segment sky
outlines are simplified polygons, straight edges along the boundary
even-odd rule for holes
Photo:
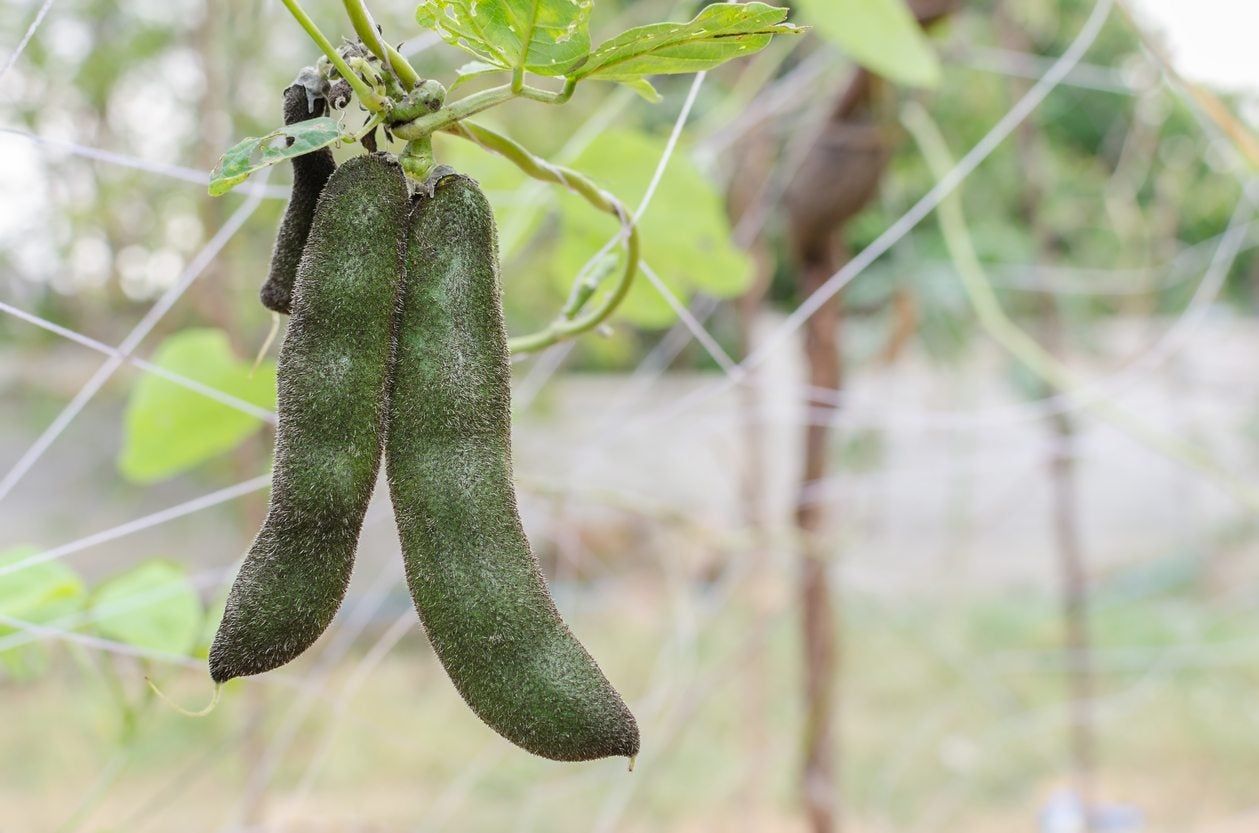
[[[1259,92],[1259,49],[1254,45],[1259,32],[1259,0],[1132,0],[1132,4],[1162,35],[1172,54],[1174,63],[1185,76],[1223,90]]]

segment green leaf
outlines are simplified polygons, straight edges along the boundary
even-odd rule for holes
[[[126,408],[123,446],[118,458],[118,470],[131,482],[152,483],[185,471],[233,448],[257,431],[264,423],[257,418],[157,376],[147,374],[138,378]],[[170,336],[159,347],[151,361],[158,366],[264,408],[275,408],[275,363],[265,361],[251,377],[251,364],[234,356],[225,333],[214,329],[188,329]]]
[[[104,583],[95,593],[91,605],[91,614],[96,628],[104,637],[145,649],[180,655],[189,655],[195,648],[203,625],[203,610],[197,593],[182,567],[163,560],[154,560],[145,563]]]
[[[483,61],[476,60],[465,63],[456,70],[457,77],[450,87],[451,91],[474,79],[488,74],[505,72],[504,68]]]
[[[934,87],[940,82],[941,70],[935,51],[904,0],[801,0],[798,7],[802,16],[817,29],[818,34],[835,45],[864,67],[895,82],[921,87]]]
[[[697,289],[723,298],[744,292],[753,273],[747,256],[733,244],[722,197],[682,151],[673,154],[658,189],[640,223],[643,256],[663,282],[683,303]],[[631,209],[639,204],[665,149],[665,139],[631,131],[611,131],[580,155],[575,165],[624,201]],[[586,261],[616,232],[614,220],[593,210],[581,199],[566,195],[561,200],[562,231],[554,264],[565,289]],[[672,324],[676,314],[644,275],[638,276],[619,313],[640,326],[656,328]]]
[[[708,6],[688,23],[660,23],[633,28],[600,45],[572,77],[627,81],[658,74],[692,73],[710,69],[731,59],[751,54],[765,47],[775,34],[799,34],[805,30],[784,21],[790,10],[756,2],[741,4],[720,3]]]
[[[84,583],[72,569],[56,560],[28,566],[0,577],[0,615],[25,622],[37,624],[49,623],[80,610],[86,595]],[[43,668],[43,654],[38,643],[15,645],[0,652],[0,659],[10,676],[21,679],[30,679]],[[39,551],[33,547],[16,547],[0,553],[0,567],[20,563]],[[18,630],[0,623],[0,638],[14,634]]]
[[[564,75],[588,55],[590,46],[588,23],[593,0],[424,0],[417,9],[416,17],[420,25],[435,31],[447,42],[462,48],[488,64],[505,69],[521,68],[537,74],[552,76]]]
[[[344,137],[338,122],[328,117],[319,117],[280,128],[262,137],[247,137],[225,153],[211,174],[209,188],[210,195],[219,196],[226,193],[245,180],[254,172],[287,159],[305,154],[332,144]]]
[[[44,623],[72,611],[85,594],[84,583],[73,570],[59,561],[48,561],[27,566],[0,576],[0,614],[27,622]],[[37,548],[25,546],[8,549],[0,554],[0,567],[16,564],[38,553]]]
[[[662,99],[662,97],[655,87],[645,78],[638,78],[617,82],[630,89],[649,103],[654,104],[659,103]]]

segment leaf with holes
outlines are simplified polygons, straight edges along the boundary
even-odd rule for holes
[[[731,232],[721,196],[685,153],[674,153],[640,225],[643,258],[682,303],[697,289],[719,297],[731,297],[745,290],[753,272],[747,256],[732,243]],[[606,133],[579,157],[575,166],[633,206],[640,202],[665,151],[665,138],[623,130]],[[616,229],[606,216],[593,211],[581,199],[564,194],[560,200],[563,233],[559,241],[554,265],[564,286]],[[618,314],[644,327],[664,327],[676,320],[670,304],[643,274],[636,281]]]
[[[630,81],[652,75],[697,72],[710,69],[732,59],[751,54],[765,47],[775,34],[801,34],[805,29],[785,22],[789,10],[757,2],[739,4],[716,4],[705,7],[692,21],[684,23],[658,23],[630,29],[599,46],[573,74],[574,79],[591,78],[616,81]]]
[[[487,64],[504,69],[520,68],[536,74],[551,76],[564,75],[587,56],[590,46],[588,24],[593,0],[426,0],[417,7],[416,18],[421,25],[436,32],[449,43],[461,47]]]
[[[202,630],[204,614],[198,594],[182,567],[164,560],[152,560],[105,582],[91,598],[90,612],[97,631],[104,637],[143,649],[178,655],[187,655],[194,651]]]
[[[13,621],[40,625],[47,624],[81,609],[86,593],[83,581],[71,568],[56,560],[29,565],[0,576],[0,646],[9,638],[21,632]],[[0,662],[11,676],[24,679],[32,677],[43,667],[43,657],[37,643],[0,647]],[[0,552],[0,568],[21,564],[39,551],[35,548],[23,546]]]
[[[935,87],[940,80],[941,72],[938,59],[930,43],[904,0],[801,0],[799,7],[801,16],[817,28],[818,34],[838,47],[858,63],[875,73],[897,82],[918,87]]]
[[[259,418],[160,377],[148,373],[138,379],[126,406],[123,447],[117,460],[120,472],[131,482],[152,483],[185,471],[236,447],[264,424]],[[219,330],[195,328],[182,331],[167,338],[154,353],[153,364],[264,409],[274,409],[276,384],[274,363],[266,362],[251,374],[251,364],[235,356],[225,333]]]
[[[252,173],[279,162],[311,152],[330,145],[344,138],[340,125],[330,117],[320,117],[280,128],[262,137],[249,137],[242,140],[224,154],[211,174],[209,188],[210,195],[219,196],[228,192],[248,178]]]

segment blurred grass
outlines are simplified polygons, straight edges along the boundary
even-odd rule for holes
[[[754,617],[742,595],[706,622],[694,588],[671,607],[666,593],[620,586],[591,597],[570,616],[577,631],[633,703],[643,725],[644,755],[633,775],[621,760],[570,766],[534,759],[502,742],[471,715],[443,675],[416,626],[355,691],[338,717],[336,703],[363,656],[352,654],[336,666],[266,789],[261,814],[265,830],[591,831],[624,801],[624,816],[612,830],[797,830],[792,795],[799,716],[795,622],[779,615],[766,633],[764,657],[752,666],[747,649]],[[848,810],[857,830],[1033,830],[1036,808],[1065,778],[1064,676],[1055,604],[1044,595],[1009,593],[962,599],[846,597],[842,718]],[[1155,831],[1212,829],[1194,824],[1242,811],[1254,802],[1251,774],[1259,767],[1259,710],[1252,695],[1259,650],[1259,613],[1248,599],[1227,599],[1193,588],[1138,597],[1099,598],[1095,626],[1102,797],[1143,806]],[[77,668],[70,651],[58,651],[53,673],[34,683],[4,683],[6,718],[0,725],[0,798],[7,830],[53,830],[88,793],[103,764],[122,751],[127,760],[81,830],[215,830],[231,816],[254,767],[302,695],[289,683],[312,668],[308,659],[269,679],[233,683],[213,716],[191,721],[154,702],[144,709],[130,745],[120,744],[120,718],[100,680]],[[207,681],[191,669],[160,676],[178,702],[196,704],[208,694]],[[118,674],[134,698],[141,693],[140,668],[122,662]],[[687,619],[704,623],[693,646],[676,641]],[[757,680],[769,696],[762,716],[749,710]],[[318,768],[307,795],[298,790],[312,764]],[[764,720],[764,746],[757,746],[757,720]],[[96,653],[81,660],[98,665],[109,660]]]

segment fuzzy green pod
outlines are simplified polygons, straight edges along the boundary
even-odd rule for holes
[[[272,492],[267,517],[236,578],[209,655],[210,673],[216,682],[270,670],[292,660],[312,644],[331,622],[347,589],[363,519],[377,477],[385,429],[387,384],[392,347],[394,313],[401,276],[400,242],[409,207],[407,187],[399,164],[381,155],[355,157],[338,168],[320,196],[308,243],[298,271],[292,315],[278,359],[278,424]]]
[[[271,259],[268,278],[260,290],[261,303],[269,310],[288,315],[291,309],[293,289],[303,251],[309,235],[319,197],[336,167],[331,150],[326,147],[292,159],[293,179],[290,199],[281,221]],[[323,115],[327,112],[327,100],[310,92],[308,86],[299,82],[288,87],[284,93],[283,116],[285,126]]]
[[[555,760],[576,761],[638,754],[639,734],[635,719],[603,673],[560,618],[520,523],[512,477],[510,438],[510,372],[500,293],[496,231],[488,202],[473,180],[454,174],[438,182],[430,197],[416,197],[405,239],[404,268],[386,450],[387,474],[401,539],[409,586],[426,632],[452,681],[475,713],[502,736],[532,753]]]

